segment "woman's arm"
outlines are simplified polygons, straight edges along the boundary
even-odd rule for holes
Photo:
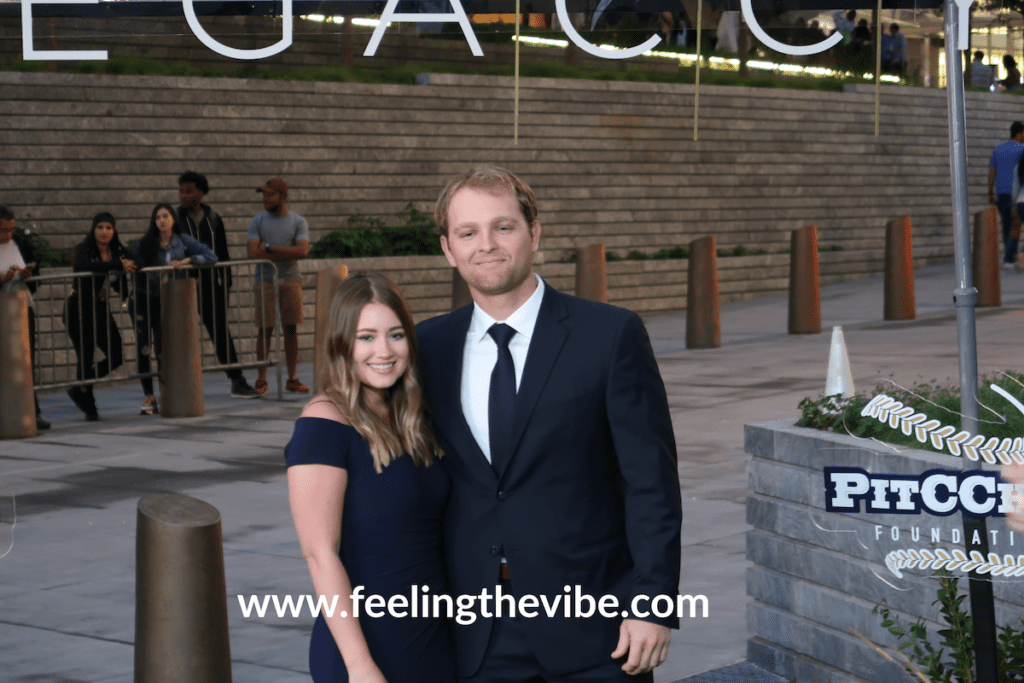
[[[337,595],[337,603],[333,616],[325,618],[343,659],[351,681],[362,681],[384,683],[385,679],[372,659],[358,620],[353,614],[351,581],[339,557],[344,497],[347,484],[347,470],[329,465],[311,464],[290,466],[287,473],[290,505],[302,552],[307,561],[316,594],[325,596],[329,605]],[[320,417],[342,421],[336,408],[331,403],[314,399],[301,414],[305,417]]]
[[[187,235],[181,234],[180,237],[185,248],[187,258],[183,260],[196,264],[203,265],[216,263],[218,259],[217,256],[212,249],[203,243]]]

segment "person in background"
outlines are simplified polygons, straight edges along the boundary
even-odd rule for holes
[[[995,75],[993,67],[984,63],[984,53],[981,51],[975,51],[973,55],[973,60],[971,63],[971,87],[990,89],[995,81]]]
[[[135,260],[139,268],[168,265],[178,270],[193,264],[200,265],[215,263],[218,259],[213,250],[192,237],[182,234],[173,207],[163,202],[154,208],[148,230],[135,247]],[[160,315],[160,285],[173,277],[165,271],[137,275],[134,299],[130,304],[135,320],[137,356],[137,368],[140,375],[147,375],[151,372],[150,343],[158,359],[161,353],[162,322]],[[140,410],[141,415],[151,415],[158,412],[158,404],[154,394],[152,377],[145,376],[140,378],[145,398]]]
[[[265,211],[255,216],[250,223],[247,243],[249,259],[268,259],[276,263],[279,280],[279,295],[288,377],[286,389],[291,392],[306,393],[310,390],[296,377],[298,350],[297,325],[303,321],[302,284],[297,260],[305,258],[309,252],[309,229],[305,218],[287,209],[288,185],[280,177],[273,177],[255,191],[262,194]],[[275,322],[273,287],[274,269],[267,265],[260,265],[256,272],[257,323],[262,327],[257,339],[257,356],[260,361],[266,360]],[[261,366],[254,390],[263,395],[267,391],[266,366]]]
[[[1010,126],[1010,140],[1002,143],[995,148],[991,156],[988,179],[988,202],[998,208],[1002,223],[1004,248],[1003,268],[1013,268],[1016,258],[1018,239],[1012,237],[1012,206],[1016,193],[1016,177],[1021,160],[1024,155],[1024,123],[1015,120]]]
[[[122,339],[117,325],[110,312],[109,302],[114,292],[125,298],[127,294],[127,281],[124,275],[135,272],[135,264],[119,239],[114,216],[106,211],[95,215],[85,240],[76,247],[74,253],[74,272],[94,272],[94,277],[83,277],[75,280],[75,288],[66,303],[66,324],[68,333],[78,358],[76,376],[79,381],[102,378],[123,364]],[[99,421],[92,385],[78,385],[67,390],[68,395],[89,421]],[[97,348],[103,352],[104,359],[98,363],[93,362]]]
[[[890,54],[891,52],[890,65],[891,69],[901,77],[899,78],[905,78],[908,64],[908,49],[905,35],[900,32],[900,28],[898,24],[892,23],[889,28],[890,38]]]
[[[21,290],[27,293],[29,302],[28,317],[28,330],[30,346],[30,362],[34,369],[35,351],[35,313],[31,294],[35,289],[34,283],[25,283],[26,279],[39,274],[39,265],[37,255],[28,240],[15,232],[15,216],[7,206],[0,206],[0,291],[14,291]],[[50,428],[50,423],[42,417],[38,397],[34,397],[37,430],[45,430]]]
[[[178,177],[180,205],[177,210],[178,220],[183,232],[213,249],[220,264],[230,260],[223,219],[202,201],[209,190],[207,178],[199,173],[188,171]],[[232,273],[229,269],[201,269],[199,273],[199,297],[201,317],[215,347],[218,360],[222,365],[233,365],[239,363],[228,323],[227,307]],[[244,399],[255,398],[259,396],[248,384],[240,368],[230,368],[225,371],[231,382],[231,397]]]
[[[1007,72],[1007,77],[998,82],[1009,92],[1021,90],[1021,75],[1017,67],[1015,59],[1010,55],[1004,55],[1003,60],[1003,65]]]

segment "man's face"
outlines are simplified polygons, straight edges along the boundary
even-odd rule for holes
[[[0,245],[7,244],[13,237],[15,226],[15,221],[12,219],[0,220]]]
[[[201,202],[205,195],[202,191],[197,188],[195,183],[191,182],[179,184],[179,197],[181,205],[190,213],[194,212],[198,209]]]
[[[265,189],[262,191],[263,197],[263,203],[266,210],[272,213],[276,213],[280,208],[283,202],[282,194],[274,190]]]
[[[458,270],[471,289],[492,296],[510,292],[523,283],[532,272],[532,254],[538,250],[541,229],[538,221],[528,226],[513,195],[505,190],[497,190],[493,193],[482,189],[467,187],[459,190],[451,199],[448,212],[449,235],[441,237],[441,245],[450,265]]]

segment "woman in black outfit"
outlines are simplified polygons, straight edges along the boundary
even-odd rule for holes
[[[85,239],[75,248],[74,271],[95,273],[90,277],[80,277],[75,280],[75,287],[67,302],[67,329],[78,358],[77,380],[88,380],[102,378],[120,366],[123,361],[122,338],[109,309],[109,300],[115,292],[124,297],[127,293],[126,273],[133,273],[136,267],[127,250],[121,245],[116,229],[116,221],[110,213],[102,212],[93,217],[91,228]],[[85,415],[86,420],[96,422],[99,418],[91,385],[79,385],[68,390],[68,394]],[[94,359],[98,348],[105,357],[97,363]]]

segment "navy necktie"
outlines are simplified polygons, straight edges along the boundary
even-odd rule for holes
[[[516,393],[516,385],[514,364],[508,344],[511,338],[516,334],[516,330],[503,323],[496,323],[489,328],[488,332],[497,344],[498,354],[491,378],[488,409],[491,462],[493,470],[499,472],[504,460],[511,430],[513,410]]]

